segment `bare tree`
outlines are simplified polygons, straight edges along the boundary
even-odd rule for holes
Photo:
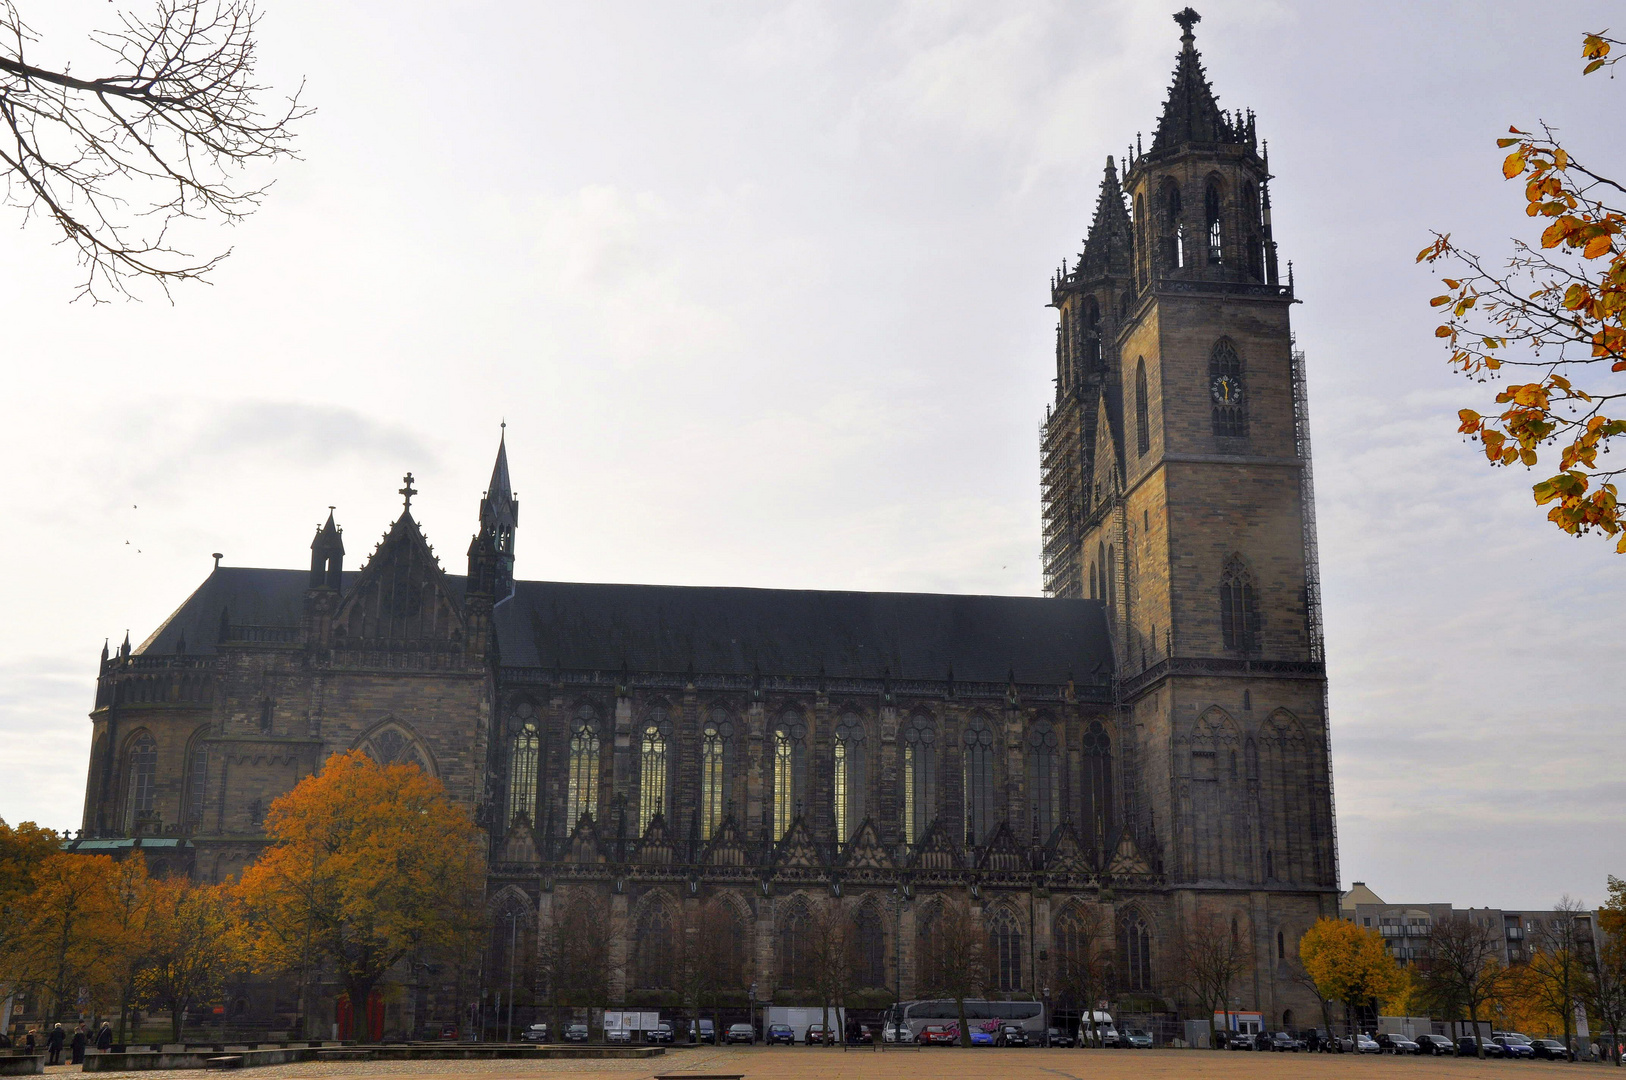
[[[1480,1058],[1484,1058],[1484,1049],[1478,1026],[1480,1012],[1496,995],[1502,981],[1501,942],[1498,934],[1487,924],[1467,915],[1455,915],[1436,923],[1431,932],[1427,955],[1420,965],[1424,994],[1433,1007],[1445,1011],[1459,1009],[1467,1013]]]
[[[1226,926],[1219,917],[1210,913],[1198,916],[1184,928],[1178,942],[1178,967],[1181,983],[1194,997],[1208,1019],[1211,1048],[1215,1044],[1214,1012],[1223,1010],[1229,1014],[1229,994],[1232,986],[1250,963],[1249,949],[1233,927]]]
[[[712,1014],[715,1037],[720,1040],[722,1035],[720,1010],[724,997],[732,994],[748,983],[746,975],[746,944],[740,924],[725,901],[714,897],[690,913],[684,935],[686,949],[685,978],[697,1019],[703,1009],[709,1006]]]
[[[1053,933],[1052,966],[1054,984],[1062,995],[1081,1003],[1086,1020],[1087,1038],[1079,1043],[1081,1047],[1092,1044],[1096,1038],[1095,1023],[1096,1002],[1107,994],[1115,968],[1115,948],[1110,917],[1104,909],[1093,905],[1074,905],[1058,916]]]
[[[49,218],[75,248],[86,276],[78,294],[99,301],[108,290],[129,296],[132,280],[152,279],[168,293],[171,281],[204,278],[231,250],[197,257],[174,246],[170,227],[181,218],[237,223],[258,207],[269,185],[237,182],[244,169],[261,160],[292,156],[292,125],[311,112],[299,103],[299,91],[267,115],[260,102],[269,89],[255,81],[257,12],[252,0],[158,0],[148,18],[120,12],[120,28],[95,32],[91,38],[106,64],[102,74],[85,77],[34,65],[26,54],[39,41],[10,0],[0,0],[0,166],[6,182],[4,201],[22,207],[26,219]]]
[[[956,1002],[960,1036],[963,1046],[971,1046],[964,1002],[981,994],[988,981],[988,935],[980,920],[967,903],[946,897],[935,913],[927,915],[922,925],[918,954],[920,994],[951,998]]]
[[[1580,902],[1565,894],[1556,904],[1551,917],[1535,929],[1533,954],[1527,964],[1530,986],[1536,999],[1547,1011],[1562,1018],[1565,1047],[1573,1055],[1575,1050],[1572,1037],[1575,1005],[1582,1000],[1587,973],[1587,952],[1593,947],[1590,935],[1583,935],[1577,918],[1587,911]]]
[[[1606,1059],[1613,1059],[1618,1067],[1622,1063],[1619,1051],[1620,1033],[1626,1029],[1626,941],[1610,936],[1601,947],[1590,951],[1588,976],[1585,987],[1586,1002],[1589,1010],[1598,1020],[1602,1028],[1598,1038]]]
[[[565,1006],[592,1006],[608,1000],[609,941],[603,909],[587,891],[572,891],[568,896],[555,900],[556,911],[549,940],[541,958],[558,1024],[560,1009]]]
[[[852,981],[852,956],[855,938],[852,918],[841,898],[831,897],[815,913],[813,932],[813,985],[821,1000],[821,1016],[826,1046],[832,1045],[829,1017],[832,1006],[837,1009],[838,1025],[844,1027],[839,1041],[845,1043],[844,1017],[845,1000]]]

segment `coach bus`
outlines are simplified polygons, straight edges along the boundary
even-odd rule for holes
[[[1022,1028],[1034,1046],[1043,1043],[1047,1031],[1042,1002],[1033,1001],[997,1001],[968,998],[964,1003],[964,1012],[968,1026],[973,1030],[983,1030],[996,1035],[1003,1025],[1013,1025]],[[905,1029],[912,1042],[928,1024],[958,1025],[959,1008],[953,999],[931,999],[897,1002],[886,1014],[884,1030]]]

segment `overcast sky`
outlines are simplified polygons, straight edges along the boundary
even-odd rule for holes
[[[231,565],[303,567],[312,530],[334,503],[356,566],[398,511],[401,474],[417,475],[419,521],[459,574],[503,417],[520,504],[519,574],[534,579],[1038,594],[1038,426],[1051,393],[1055,312],[1046,307],[1051,269],[1080,250],[1105,158],[1155,126],[1179,44],[1171,2],[571,3],[263,0],[262,74],[285,90],[305,78],[312,116],[264,209],[241,227],[193,241],[235,246],[212,286],[182,286],[168,302],[72,304],[79,271],[41,224],[1,232],[5,617],[0,623],[0,818],[79,826],[97,656],[105,636],[143,638],[206,576],[215,550]],[[1412,260],[1437,227],[1496,253],[1529,228],[1518,187],[1501,182],[1494,139],[1510,122],[1561,124],[1578,154],[1620,174],[1621,80],[1578,76],[1579,36],[1620,14],[1615,4],[1574,2],[1532,21],[1527,4],[1206,2],[1196,36],[1222,107],[1253,107],[1270,149],[1277,239],[1299,285],[1293,324],[1309,359],[1342,872],[1389,899],[1508,907],[1602,897],[1605,873],[1626,874],[1618,701],[1623,558],[1554,532],[1531,506],[1526,475],[1492,471],[1455,433],[1454,411],[1488,396],[1449,372],[1431,332],[1431,277]],[[88,57],[81,29],[116,12],[106,0],[20,0],[43,39],[34,62]]]

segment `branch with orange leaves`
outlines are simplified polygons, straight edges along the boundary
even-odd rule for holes
[[[1626,430],[1626,419],[1615,418],[1612,403],[1626,394],[1626,211],[1614,204],[1626,187],[1576,160],[1544,123],[1539,133],[1513,128],[1497,145],[1512,149],[1502,165],[1505,179],[1523,178],[1526,216],[1550,220],[1535,247],[1517,238],[1505,268],[1495,269],[1442,233],[1418,255],[1417,262],[1455,264],[1452,276],[1442,279],[1449,292],[1432,298],[1431,306],[1448,309],[1446,320],[1434,333],[1451,347],[1451,365],[1482,383],[1509,367],[1537,368],[1538,381],[1502,385],[1494,401],[1502,410],[1489,416],[1473,409],[1459,410],[1460,432],[1480,442],[1492,465],[1536,467],[1546,447],[1559,449],[1558,472],[1532,486],[1537,505],[1549,506],[1548,519],[1573,536],[1595,531],[1619,538],[1615,550],[1626,554],[1626,521],[1622,521],[1614,480],[1625,468],[1604,468],[1598,460]],[[1613,63],[1610,38],[1589,33],[1583,47],[1588,73]]]

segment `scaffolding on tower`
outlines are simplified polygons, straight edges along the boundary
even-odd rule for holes
[[[1044,595],[1076,598],[1082,595],[1082,582],[1076,556],[1081,509],[1079,492],[1074,491],[1078,469],[1072,466],[1078,456],[1075,425],[1069,423],[1057,412],[1048,409],[1046,419],[1040,426],[1041,456],[1041,501],[1043,520],[1041,557]]]
[[[1296,347],[1296,341],[1290,348],[1290,368],[1293,400],[1296,450],[1300,466],[1301,513],[1305,570],[1306,628],[1310,661],[1323,665],[1322,694],[1323,743],[1327,754],[1328,800],[1332,848],[1332,884],[1339,884],[1338,843],[1330,735],[1329,687],[1325,674],[1325,647],[1310,429],[1305,352]]]

